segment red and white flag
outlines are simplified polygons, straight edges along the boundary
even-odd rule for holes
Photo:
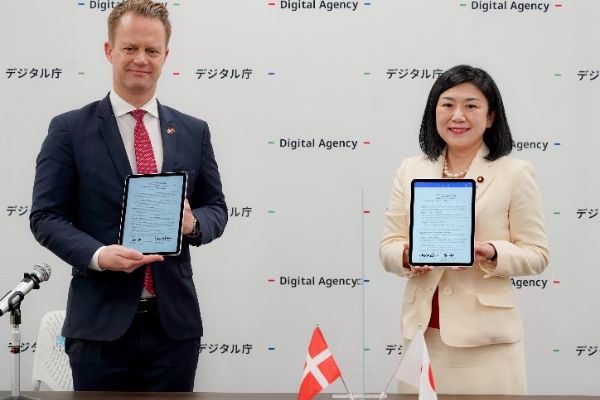
[[[409,346],[394,377],[414,387],[419,389],[419,400],[437,400],[437,396],[435,388],[433,373],[431,368],[429,356],[422,330],[419,328]]]
[[[300,388],[298,395],[298,400],[310,400],[342,375],[329,349],[320,329],[317,326],[314,330],[309,346]]]

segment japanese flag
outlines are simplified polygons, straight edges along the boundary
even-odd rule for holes
[[[319,328],[315,327],[309,346],[298,396],[298,400],[309,400],[328,386],[342,375],[337,365]]]
[[[434,379],[430,363],[428,352],[423,334],[420,328],[419,328],[410,344],[394,377],[416,388],[419,388],[419,400],[437,400],[437,395],[435,389]]]

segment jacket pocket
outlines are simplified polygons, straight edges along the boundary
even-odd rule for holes
[[[491,307],[504,308],[514,308],[516,305],[514,295],[511,290],[505,292],[477,293],[477,298],[480,303],[485,306]]]
[[[405,289],[404,299],[405,303],[409,304],[413,304],[415,300],[417,288],[417,287],[416,283],[412,285],[407,285]]]

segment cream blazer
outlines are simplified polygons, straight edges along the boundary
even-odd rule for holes
[[[484,144],[469,168],[466,177],[476,181],[475,240],[492,244],[497,250],[496,268],[492,269],[482,263],[458,272],[443,268],[436,269],[423,275],[413,275],[409,269],[403,267],[403,246],[409,237],[411,182],[413,178],[442,178],[445,153],[433,163],[422,156],[405,159],[396,173],[392,195],[386,214],[384,235],[379,247],[381,260],[386,270],[407,278],[402,308],[402,331],[405,339],[412,339],[418,325],[428,326],[431,310],[432,299],[435,289],[439,286],[439,313],[441,338],[446,345],[457,347],[471,347],[502,343],[512,343],[521,339],[523,334],[522,325],[511,284],[510,277],[540,274],[548,264],[549,254],[540,195],[534,179],[532,166],[529,162],[503,157],[494,161],[485,161],[488,149]]]

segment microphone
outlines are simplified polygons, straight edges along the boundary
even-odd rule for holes
[[[15,288],[4,295],[0,300],[0,316],[18,307],[26,294],[30,292],[33,289],[39,289],[40,283],[49,280],[51,273],[51,268],[48,264],[42,263],[42,264],[33,266],[33,273],[25,273],[23,279]]]

